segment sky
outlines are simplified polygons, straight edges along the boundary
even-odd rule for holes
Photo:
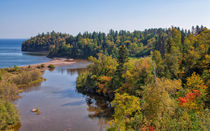
[[[126,30],[131,31],[138,30],[142,30],[150,28],[168,28],[172,26],[178,26],[185,29],[189,29],[193,26],[198,25],[203,25],[210,29],[210,0],[0,0],[0,38],[29,38],[43,32],[51,32],[51,31],[67,33],[75,35],[81,32],[89,31],[87,32],[99,31],[107,33],[110,29],[119,30]]]

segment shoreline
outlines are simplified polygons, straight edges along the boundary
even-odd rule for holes
[[[40,67],[39,69],[44,70],[49,69],[48,66],[50,65],[54,65],[55,67],[60,66],[70,65],[75,63],[79,60],[64,58],[52,58],[52,60],[49,60],[51,61],[35,64],[33,64],[22,66],[19,67],[25,68],[29,67],[29,66],[33,68],[38,68],[39,65]],[[44,66],[42,67],[40,66]]]

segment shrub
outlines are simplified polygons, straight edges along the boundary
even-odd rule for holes
[[[20,117],[18,112],[14,104],[10,103],[9,101],[1,100],[0,101],[0,130],[5,130],[10,129],[17,125],[20,121]]]
[[[15,84],[4,81],[0,82],[0,99],[14,100],[15,99],[18,97],[18,89],[16,85]]]
[[[37,65],[36,68],[40,69],[42,67],[39,65]]]
[[[14,65],[14,70],[16,70],[16,71],[20,69],[17,65]]]
[[[13,82],[19,86],[19,85],[30,84],[30,82],[38,80],[42,78],[41,76],[41,72],[38,70],[34,70],[30,71],[25,72],[27,71],[25,71],[21,73],[17,74],[19,75],[13,76],[12,82]]]
[[[41,68],[44,68],[46,66],[43,64],[41,64]]]
[[[49,69],[54,69],[56,67],[52,64],[51,64],[49,65],[48,66]]]
[[[43,64],[39,65],[37,65],[37,68],[40,69],[45,67],[45,65]]]

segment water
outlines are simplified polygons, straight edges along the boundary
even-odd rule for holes
[[[64,66],[56,67],[54,71],[45,71],[43,77],[47,79],[46,81],[42,82],[40,86],[30,88],[26,91],[21,94],[22,98],[16,101],[16,104],[20,112],[21,116],[21,123],[22,125],[19,130],[22,131],[72,131],[96,131],[105,130],[107,126],[106,118],[111,114],[109,108],[109,104],[103,99],[99,97],[93,96],[86,96],[81,94],[77,92],[76,87],[76,80],[78,73],[84,71],[85,66],[90,63],[86,61],[82,61],[75,64],[68,66]],[[39,115],[34,114],[30,109],[35,108],[38,106],[39,107],[41,114]]]
[[[56,67],[54,71],[45,70],[43,76],[46,80],[33,87],[27,88],[19,95],[22,97],[14,102],[16,105],[21,115],[21,126],[16,130],[23,131],[85,131],[102,131],[106,129],[107,125],[107,120],[110,118],[112,110],[110,110],[110,103],[105,100],[101,97],[94,95],[84,95],[77,92],[76,87],[76,81],[78,74],[86,70],[86,66],[90,63],[87,61],[80,61],[76,63],[68,66],[62,66]],[[46,62],[50,60],[50,59],[43,55],[39,53],[29,53],[21,52],[21,43],[25,40],[21,39],[0,39],[0,68],[2,68],[17,65],[19,66],[32,64]],[[36,108],[38,107],[41,113],[40,115],[36,115],[35,113],[31,112],[32,108]]]
[[[20,66],[32,64],[35,64],[49,61],[50,59],[46,57],[46,54],[39,53],[33,54],[35,53],[23,52],[21,50],[21,46],[22,42],[26,39],[0,39],[0,68],[3,68],[13,66],[15,65]]]

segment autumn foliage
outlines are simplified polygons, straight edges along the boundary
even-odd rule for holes
[[[210,115],[209,108],[209,83],[210,73],[209,68],[210,62],[209,51],[210,31],[205,28],[199,29],[193,33],[185,34],[175,27],[173,27],[164,32],[160,32],[156,38],[152,38],[146,42],[150,43],[147,45],[148,49],[152,49],[149,56],[138,58],[129,58],[125,55],[118,53],[119,57],[106,56],[100,54],[97,59],[92,57],[89,59],[93,62],[89,67],[89,71],[85,74],[79,76],[77,82],[78,86],[77,88],[86,91],[91,91],[99,95],[111,98],[114,109],[113,119],[110,123],[109,131],[124,131],[143,130],[147,131],[160,130],[208,130],[210,121],[208,116]],[[125,50],[120,52],[126,52],[126,48]]]
[[[190,103],[196,100],[198,96],[199,97],[201,94],[199,90],[193,90],[193,93],[191,92],[185,95],[187,96],[183,97],[179,97],[178,100],[180,105],[182,106],[186,103]]]

